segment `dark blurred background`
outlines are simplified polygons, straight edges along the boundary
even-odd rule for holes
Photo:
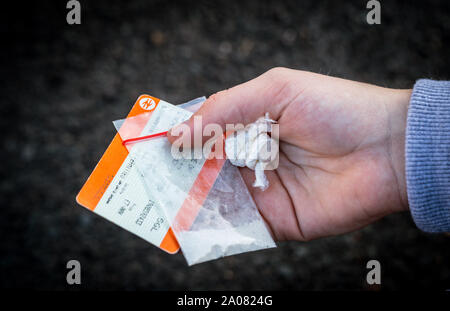
[[[111,121],[125,116],[139,94],[148,93],[176,104],[232,86],[252,78],[275,66],[295,68],[397,88],[411,88],[417,78],[450,79],[450,1],[381,1],[381,25],[367,25],[366,20],[366,1],[202,1],[173,3],[165,1],[96,1],[80,0],[82,10],[81,25],[68,26],[66,22],[66,0],[22,2],[10,7],[2,4],[0,110],[1,145],[0,186],[1,215],[0,222],[1,245],[0,280],[2,288],[77,289],[66,284],[66,262],[71,259],[80,260],[82,267],[82,289],[301,289],[305,290],[358,289],[450,288],[450,237],[445,235],[429,235],[418,230],[407,213],[390,216],[358,232],[306,243],[284,242],[275,249],[240,255],[189,267],[181,254],[171,256],[76,204],[75,197],[115,133]],[[382,286],[372,288],[366,284],[366,262],[371,259],[380,260],[382,269]]]

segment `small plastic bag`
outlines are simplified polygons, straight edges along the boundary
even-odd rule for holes
[[[185,257],[189,265],[195,264],[225,256],[267,248],[276,246],[237,168],[226,159],[175,159],[171,153],[171,143],[165,137],[148,140],[143,140],[127,146],[136,161],[136,167],[140,171],[150,197],[163,209]],[[122,139],[125,140],[168,130],[173,126],[187,120],[205,99],[200,98],[182,105],[185,109],[161,101],[151,115],[142,115],[118,121],[114,122]],[[147,122],[143,130],[139,135],[132,129],[143,122]]]

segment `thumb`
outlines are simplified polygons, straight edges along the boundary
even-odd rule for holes
[[[189,128],[192,137],[197,137],[201,136],[204,143],[210,136],[204,136],[203,131],[204,127],[209,124],[217,124],[221,127],[223,132],[225,132],[227,124],[241,124],[245,125],[253,122],[266,113],[269,112],[271,118],[277,120],[282,110],[282,101],[276,98],[280,95],[279,87],[281,84],[269,77],[266,73],[254,79],[226,90],[221,91],[209,97],[198,111],[188,120],[183,123],[172,128],[168,133],[168,140],[172,143],[183,134],[183,129]],[[199,122],[201,119],[201,124],[194,124],[194,122]]]

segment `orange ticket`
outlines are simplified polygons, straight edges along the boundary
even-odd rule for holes
[[[139,236],[145,240],[159,247],[169,253],[176,253],[179,249],[178,243],[163,212],[147,194],[143,182],[138,173],[135,161],[127,149],[123,146],[121,137],[117,133],[114,138],[77,196],[76,199],[79,204],[102,216],[125,229]],[[152,113],[157,107],[160,101],[159,99],[148,95],[141,95],[137,100],[126,118],[142,115],[142,124],[134,125],[135,135],[139,136],[144,128],[146,123],[151,117]]]

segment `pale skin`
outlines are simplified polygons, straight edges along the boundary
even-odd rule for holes
[[[280,160],[277,170],[265,172],[271,185],[264,192],[252,187],[254,172],[247,168],[241,168],[241,173],[260,211],[276,240],[299,240],[303,241],[350,232],[361,228],[389,214],[408,209],[407,201],[404,162],[404,147],[407,112],[411,91],[392,89],[301,71],[284,68],[274,68],[252,80],[212,95],[195,115],[203,116],[203,126],[209,123],[217,123],[224,129],[226,124],[250,123],[267,113],[280,124]],[[187,123],[193,132],[193,117]],[[172,143],[177,137],[168,134]]]

